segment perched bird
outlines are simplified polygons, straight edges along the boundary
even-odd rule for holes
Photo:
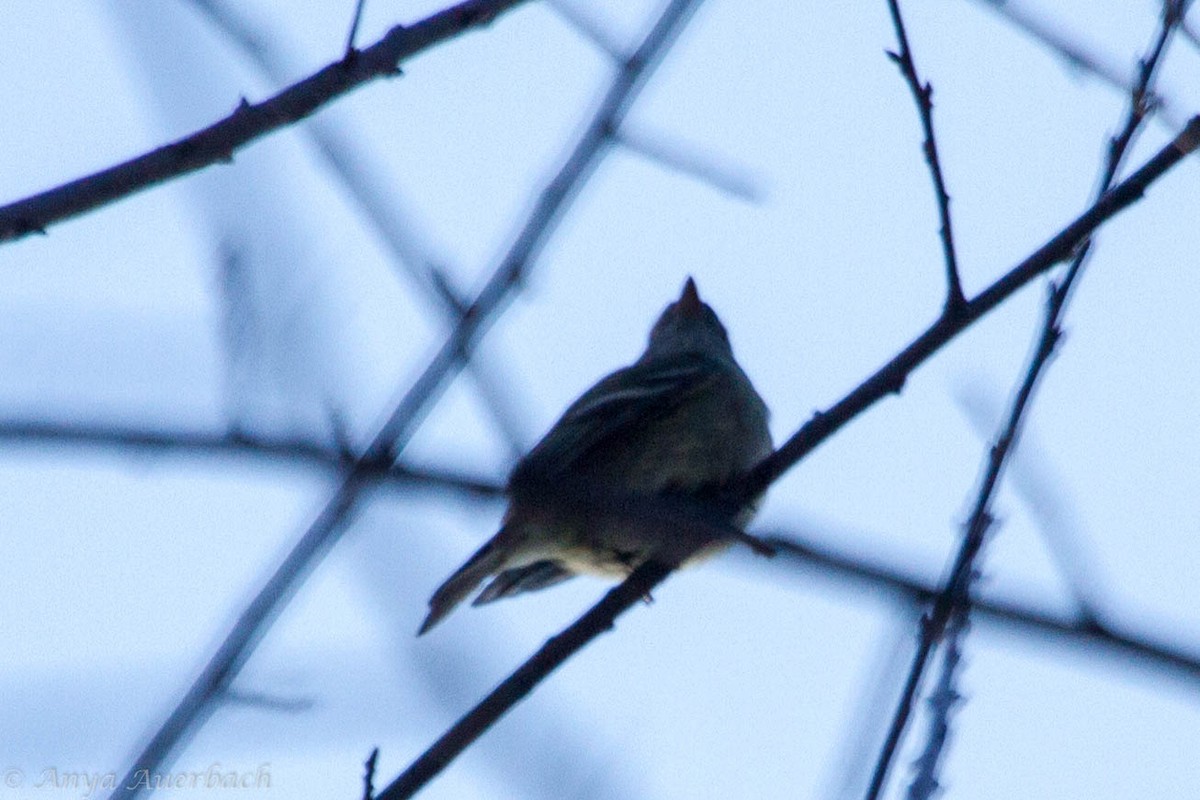
[[[653,327],[646,350],[636,362],[605,377],[576,400],[537,445],[515,467],[509,481],[510,502],[501,529],[435,591],[419,634],[427,632],[488,577],[495,576],[474,601],[474,606],[553,585],[583,572],[623,578],[647,559],[671,532],[661,524],[638,524],[627,515],[597,513],[532,501],[526,485],[554,486],[556,481],[599,487],[611,493],[652,496],[701,494],[740,476],[773,451],[766,406],[734,358],[727,333],[711,307],[701,301],[694,281],[689,277],[678,300],[668,305]],[[745,524],[754,511],[751,507],[735,522]]]

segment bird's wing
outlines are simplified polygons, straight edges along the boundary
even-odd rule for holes
[[[516,468],[512,481],[517,482],[524,473],[543,479],[549,479],[568,471],[596,448],[674,410],[721,375],[721,366],[710,358],[697,354],[682,354],[633,365],[617,371],[600,381],[571,405],[560,419]]]

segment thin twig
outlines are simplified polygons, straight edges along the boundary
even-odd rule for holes
[[[1200,30],[1189,21],[1185,19],[1181,21],[1180,29],[1185,38],[1195,49],[1200,50]]]
[[[301,538],[254,597],[190,688],[129,768],[127,779],[121,782],[111,798],[130,798],[138,795],[138,788],[126,789],[139,769],[157,770],[211,713],[214,700],[229,686],[278,614],[346,527],[367,477],[358,464],[390,463],[410,440],[428,407],[451,377],[461,371],[474,343],[521,282],[559,220],[595,167],[645,82],[694,10],[697,0],[673,0],[632,57],[619,70],[588,126],[557,174],[543,190],[510,249],[443,346],[401,400],[366,451]]]
[[[363,800],[376,800],[373,783],[379,754],[379,748],[375,746],[364,765],[364,781]]]
[[[897,66],[909,87],[917,107],[924,135],[923,150],[933,184],[941,224],[940,231],[947,282],[947,294],[945,302],[945,314],[952,317],[966,304],[958,268],[949,207],[950,200],[945,184],[932,120],[932,85],[928,82],[922,82],[918,75],[903,20],[897,0],[887,0],[899,46],[898,51],[887,53]]]
[[[231,162],[235,152],[251,142],[309,116],[334,99],[370,81],[396,75],[402,61],[496,18],[525,0],[467,0],[408,26],[396,25],[376,43],[358,52],[354,59],[336,61],[260,103],[241,102],[229,116],[186,137],[112,167],[46,191],[0,207],[0,244],[35,233],[43,233],[50,225],[84,213],[169,180],[215,164]]]
[[[365,0],[356,0],[355,8],[353,13],[352,20],[348,34],[343,59],[349,61],[355,54],[355,50],[354,45],[361,20],[363,11],[365,4]]]
[[[1072,287],[1083,267],[1090,247],[1090,238],[1084,238],[1077,249],[1060,283],[1051,286],[1044,319],[1034,351],[1013,401],[1005,423],[988,453],[987,463],[954,565],[921,630],[919,642],[904,690],[897,704],[888,736],[880,752],[866,796],[867,800],[876,800],[881,793],[908,721],[916,694],[930,657],[957,608],[966,602],[976,559],[992,522],[990,504],[999,485],[1008,455],[1016,446],[1025,414],[1037,385],[1061,336],[1060,321]],[[1097,190],[1097,203],[1107,196],[1128,147],[1145,117],[1147,93],[1168,41],[1180,18],[1183,3],[1167,0],[1157,33],[1147,56],[1142,59],[1140,72],[1131,95],[1130,106],[1121,130],[1111,141]]]
[[[963,697],[957,690],[961,656],[961,642],[969,626],[968,605],[958,606],[947,624],[942,652],[941,668],[936,684],[927,701],[930,709],[929,730],[925,747],[915,762],[916,772],[909,785],[908,800],[933,800],[942,790],[939,778],[941,761],[950,735],[950,718]]]
[[[1058,573],[1066,583],[1082,622],[1099,622],[1102,616],[1100,582],[1097,577],[1098,566],[1084,550],[1082,533],[1070,503],[1061,490],[1062,481],[1055,478],[1049,469],[1050,457],[1037,443],[1030,441],[1030,434],[1027,428],[1022,435],[1021,451],[1010,457],[1007,469],[1008,481],[1044,541]],[[996,416],[995,409],[987,409],[984,394],[964,390],[959,393],[958,402],[981,440],[989,435]]]

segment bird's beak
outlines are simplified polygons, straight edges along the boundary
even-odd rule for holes
[[[698,294],[697,288],[694,279],[689,276],[686,282],[681,295],[677,303],[677,308],[683,315],[691,317],[699,316],[703,308],[703,304]]]

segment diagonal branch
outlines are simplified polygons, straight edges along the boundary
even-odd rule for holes
[[[399,64],[412,56],[492,20],[524,0],[466,0],[407,27],[398,24],[373,45],[329,65],[262,102],[253,104],[244,99],[231,114],[206,128],[130,160],[0,208],[0,243],[17,239],[32,233],[44,233],[47,227],[177,177],[219,163],[228,163],[238,149],[257,139],[305,118],[336,98],[374,79],[399,75]]]
[[[957,257],[953,237],[949,204],[950,200],[942,171],[932,119],[932,84],[920,81],[909,44],[905,27],[897,0],[887,0],[899,47],[898,51],[887,53],[900,71],[910,89],[918,110],[924,135],[923,150],[933,183],[941,224],[940,231],[947,282],[947,296],[945,302],[945,313],[949,316],[956,314],[965,303],[957,262]]]
[[[387,184],[384,173],[334,121],[321,116],[305,127],[305,131],[329,169],[389,250],[396,264],[442,316],[449,329],[457,324],[469,308],[453,287],[419,227],[397,198],[395,187]],[[188,0],[247,56],[267,78],[280,83],[285,72],[281,55],[262,35],[224,3],[214,0]],[[489,414],[514,458],[520,456],[527,442],[514,407],[501,382],[483,362],[473,361],[470,365],[472,378]]]
[[[564,631],[548,640],[539,650],[454,725],[377,796],[377,800],[404,800],[412,797],[483,733],[510,708],[530,693],[546,676],[599,635],[613,627],[613,620],[648,595],[671,572],[671,567],[654,561],[647,561]]]
[[[897,704],[888,736],[880,752],[866,796],[867,800],[879,797],[908,722],[917,691],[933,651],[958,609],[966,605],[976,561],[992,522],[990,506],[1001,479],[1008,456],[1016,447],[1023,421],[1037,385],[1061,336],[1060,322],[1073,285],[1083,269],[1092,241],[1088,238],[1080,243],[1062,280],[1057,286],[1051,284],[1045,315],[1034,352],[1014,398],[1006,421],[988,453],[985,471],[950,575],[923,622],[918,644],[903,692]],[[1097,190],[1098,201],[1108,193],[1125,154],[1146,115],[1146,99],[1167,44],[1182,15],[1185,0],[1166,0],[1157,34],[1147,56],[1142,59],[1138,78],[1131,95],[1130,106],[1120,132],[1112,139]]]
[[[934,687],[927,700],[929,708],[928,733],[924,749],[915,762],[915,773],[909,785],[908,800],[932,800],[944,791],[939,779],[940,769],[951,734],[951,717],[963,698],[958,690],[962,652],[961,646],[969,627],[968,605],[961,605],[956,608],[946,626],[940,671]]]
[[[1045,244],[965,304],[953,318],[941,316],[894,357],[828,410],[817,413],[770,456],[756,467],[746,481],[730,491],[730,503],[741,504],[762,493],[788,470],[849,421],[887,395],[900,392],[908,376],[946,344],[1033,279],[1070,257],[1081,243],[1106,221],[1142,198],[1148,187],[1200,146],[1200,115],[1192,118],[1180,134],[1162,148],[1138,170],[1112,189],[1104,193],[1098,201],[1054,236]]]
[[[369,452],[397,454],[404,447],[423,411],[448,379],[461,370],[464,356],[500,308],[510,297],[510,292],[522,283],[529,267],[537,258],[549,237],[584,184],[589,179],[647,79],[692,13],[696,0],[673,0],[636,52],[624,62],[586,128],[559,171],[541,192],[525,224],[495,271],[445,343],[385,424]]]
[[[1075,246],[1105,220],[1137,200],[1151,183],[1200,145],[1200,116],[1173,142],[1165,147],[1139,170],[1040,249],[963,307],[962,315],[943,316],[929,330],[830,410],[819,414],[741,481],[714,500],[717,515],[730,519],[730,510],[744,507],[829,436],[889,392],[898,390],[908,374],[973,322],[1022,287],[1029,280],[1070,255]],[[562,633],[557,635],[440,738],[399,777],[380,798],[390,800],[410,797],[568,658],[601,633],[612,628],[617,617],[668,576],[672,568],[656,561],[648,561]],[[715,531],[701,532],[695,518],[676,517],[671,537],[716,535]],[[612,506],[614,512],[645,516],[653,510],[643,507],[632,508],[634,498],[626,498],[628,505]],[[662,559],[666,564],[679,563],[678,557]],[[568,493],[571,487],[557,486],[554,491]],[[672,516],[670,507],[664,509],[665,518]],[[769,551],[771,542],[761,543]],[[658,524],[669,525],[664,518]]]
[[[134,782],[139,770],[157,770],[212,712],[215,700],[229,687],[283,607],[344,530],[366,482],[368,465],[391,462],[411,439],[425,411],[451,377],[460,372],[476,340],[520,283],[568,206],[595,169],[610,140],[644,84],[695,9],[696,0],[673,0],[632,57],[621,67],[593,117],[562,167],[542,192],[515,241],[477,298],[420,377],[414,382],[367,449],[304,534],[252,600],[179,703],[130,766],[128,774],[111,797],[131,798],[139,794]]]

